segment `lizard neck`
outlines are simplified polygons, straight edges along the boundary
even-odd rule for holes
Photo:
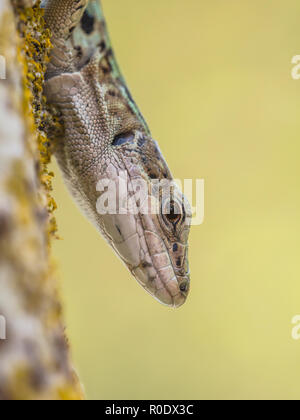
[[[94,69],[90,73],[95,85],[107,86],[109,91],[114,92],[122,102],[126,103],[141,125],[145,133],[150,136],[150,130],[132,96],[121,72],[113,51],[102,8],[100,1],[96,0],[80,0],[75,6],[73,0],[69,0],[62,2],[59,0],[52,0],[47,2],[45,9],[45,18],[53,33],[53,48],[51,56],[51,60],[46,75],[46,80],[65,73],[73,73],[82,72],[89,73],[89,68]],[[64,5],[64,14],[68,13],[68,20],[74,23],[66,27],[65,22],[61,22],[56,16],[52,16],[55,4],[52,3],[56,3],[57,10],[61,13],[60,8]],[[75,25],[75,22],[80,18],[80,23]],[[96,73],[94,67],[98,67]]]

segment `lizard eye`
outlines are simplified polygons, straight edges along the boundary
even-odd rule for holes
[[[123,133],[116,136],[115,137],[112,144],[114,146],[119,146],[129,142],[133,142],[133,141],[135,137],[134,133],[130,132],[128,133]]]
[[[178,204],[178,203],[173,200],[166,202],[163,209],[163,216],[166,221],[171,224],[176,225],[180,222],[183,216],[181,207]]]

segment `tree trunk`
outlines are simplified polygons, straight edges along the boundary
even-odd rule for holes
[[[50,47],[50,34],[45,30],[39,1],[31,0],[1,0],[0,5],[0,216],[0,399],[68,399],[82,399],[82,390],[71,363],[63,325],[56,280],[53,271],[49,247],[56,228],[53,212],[55,204],[51,196],[51,175],[46,168],[50,160],[49,143],[43,130],[47,122],[47,113],[43,102],[42,87],[46,61]]]

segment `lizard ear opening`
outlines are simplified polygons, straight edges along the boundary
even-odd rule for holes
[[[135,138],[135,137],[134,133],[130,132],[126,133],[123,133],[116,136],[115,137],[112,144],[114,146],[119,146],[129,142],[133,142]]]

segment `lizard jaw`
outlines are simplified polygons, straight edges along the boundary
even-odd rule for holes
[[[182,238],[172,239],[162,233],[159,221],[159,215],[149,214],[145,215],[140,215],[144,229],[141,243],[147,246],[147,251],[146,258],[138,268],[133,271],[133,275],[146,291],[162,304],[176,308],[182,306],[185,302],[188,295],[190,284],[188,261],[188,248],[186,244],[179,242],[185,240]]]
[[[186,244],[177,241],[173,242],[165,241],[161,233],[157,215],[146,215],[142,214],[136,215],[128,214],[126,215],[106,215],[101,217],[101,228],[102,232],[117,254],[142,287],[159,302],[167,306],[175,308],[182,306],[185,302],[189,293],[190,281],[188,262],[188,248]],[[175,263],[181,261],[180,267]]]
[[[172,261],[172,249],[169,249],[157,233],[146,231],[143,234],[145,235],[141,242],[142,244],[144,237],[149,252],[143,262],[137,268],[130,270],[140,285],[157,300],[164,305],[177,308],[184,304],[188,296],[190,281],[189,272],[183,270],[175,271]],[[184,265],[188,268],[187,259],[187,253],[185,250],[183,255]],[[184,244],[181,249],[185,249]]]
[[[157,300],[164,305],[176,308],[184,304],[189,293],[190,283],[188,260],[188,239],[192,214],[189,205],[173,182],[173,197],[181,202],[183,214],[175,225],[167,220],[166,215],[162,214],[163,203],[169,200],[167,190],[163,189],[164,193],[160,198],[154,192],[151,182],[143,180],[139,166],[135,166],[134,173],[132,168],[127,171],[118,171],[115,166],[111,164],[106,169],[105,173],[107,178],[103,185],[103,180],[98,183],[98,191],[102,191],[97,205],[98,219],[98,227],[118,255],[142,287]],[[139,206],[135,194],[128,196],[133,180],[132,175],[135,174],[137,185],[144,186],[139,192]],[[114,198],[111,203],[118,202],[118,206],[109,208],[113,211],[108,214],[103,205],[109,204],[108,197]],[[115,185],[114,192],[110,197],[104,188],[108,181],[110,185]],[[121,214],[123,209],[126,214]]]

